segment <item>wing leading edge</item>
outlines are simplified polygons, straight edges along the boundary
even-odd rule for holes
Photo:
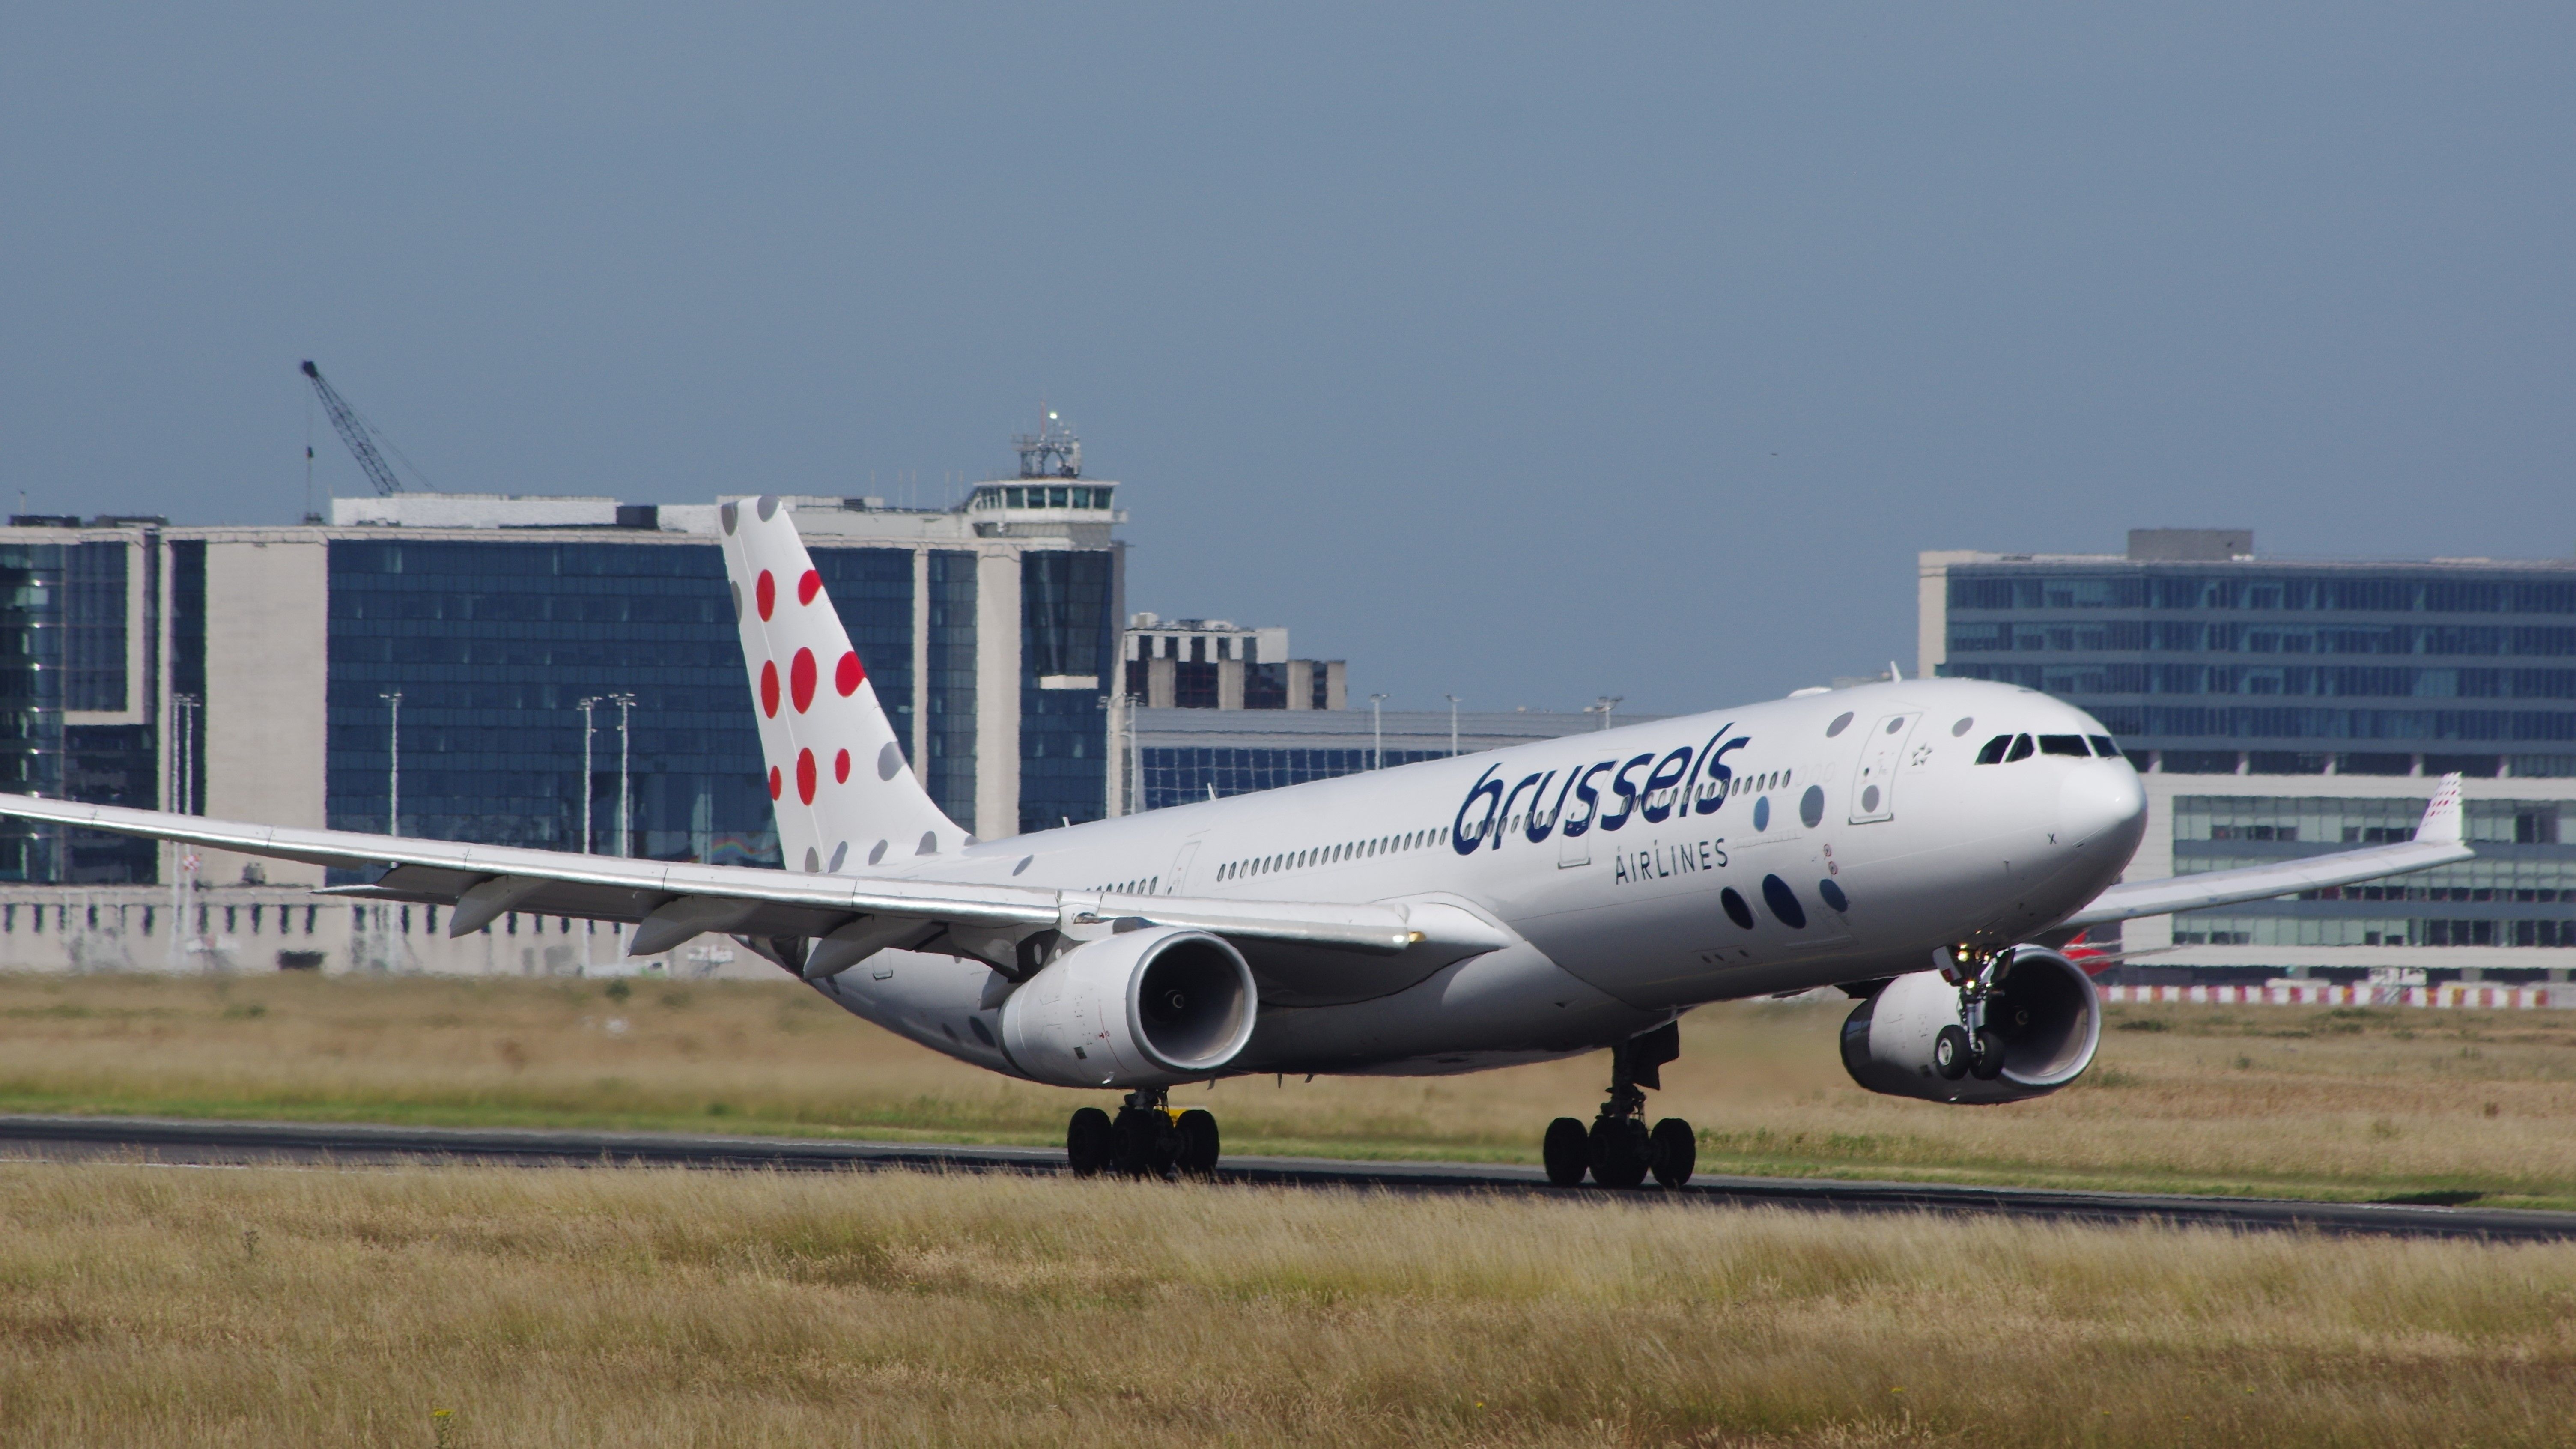
[[[370,885],[332,888],[330,894],[451,907],[448,935],[465,935],[512,911],[635,924],[629,954],[658,954],[703,933],[813,940],[811,952],[789,966],[810,979],[837,973],[881,949],[917,947],[979,957],[1008,972],[1019,967],[1019,945],[1040,932],[1131,920],[1207,930],[1281,961],[1352,953],[1405,957],[1401,978],[1510,943],[1508,932],[1457,907],[1434,902],[1408,904],[1267,902],[1089,893],[1043,888],[788,872],[237,823],[172,813],[0,794],[0,814],[336,868],[383,871]]]
[[[2229,870],[2207,872],[2113,886],[2061,924],[2081,926],[2245,902],[2402,874],[2472,858],[2475,852],[2466,842],[2460,774],[2444,775],[2410,841]]]

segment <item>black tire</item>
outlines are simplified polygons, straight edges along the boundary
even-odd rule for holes
[[[1561,1117],[1551,1122],[1544,1135],[1542,1155],[1549,1181],[1556,1186],[1569,1187],[1580,1185],[1590,1169],[1591,1151],[1589,1135],[1580,1119]]]
[[[1107,1113],[1095,1106],[1077,1110],[1072,1116],[1067,1132],[1067,1154],[1071,1170],[1076,1177],[1096,1176],[1113,1165],[1116,1154],[1117,1139],[1114,1127]]]
[[[1590,1135],[1592,1176],[1596,1182],[1605,1187],[1624,1189],[1638,1187],[1649,1171],[1649,1134],[1643,1123],[1629,1117],[1597,1121]]]
[[[2005,1044],[2000,1034],[1990,1028],[1980,1028],[1975,1034],[1969,1071],[1979,1080],[1990,1081],[1996,1079],[2003,1069]]]
[[[1686,1120],[1667,1117],[1656,1124],[1649,1138],[1649,1158],[1652,1175],[1666,1189],[1677,1189],[1687,1184],[1695,1170],[1696,1152],[1695,1132]]]
[[[1162,1113],[1123,1109],[1117,1114],[1114,1124],[1115,1149],[1114,1162],[1115,1170],[1128,1177],[1158,1175],[1156,1140],[1169,1121]]]
[[[1933,1048],[1933,1064],[1938,1075],[1947,1080],[1956,1081],[1966,1077],[1971,1063],[1972,1047],[1966,1032],[1959,1025],[1943,1026],[1937,1036]]]
[[[1211,1113],[1203,1109],[1191,1109],[1182,1113],[1176,1125],[1182,1143],[1178,1165],[1182,1173],[1197,1177],[1213,1176],[1221,1154],[1221,1140],[1218,1123]]]

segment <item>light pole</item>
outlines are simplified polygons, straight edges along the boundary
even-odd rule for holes
[[[1445,695],[1450,705],[1451,724],[1450,737],[1452,759],[1459,754],[1459,733],[1458,716],[1460,697],[1453,694]]]
[[[389,792],[388,835],[399,837],[399,713],[403,695],[400,690],[379,693],[379,698],[388,703],[390,715],[389,752]]]
[[[1606,732],[1611,726],[1611,716],[1616,704],[1624,701],[1624,696],[1603,696],[1598,698],[1594,705],[1586,707],[1585,712],[1598,712],[1601,717],[1601,730]]]
[[[192,694],[180,693],[171,697],[179,728],[173,751],[176,786],[172,799],[180,814],[193,814],[193,739],[199,699]],[[177,845],[172,850],[173,919],[170,936],[171,963],[174,970],[186,967],[187,918],[191,899],[196,857],[191,846]]]
[[[1381,703],[1388,696],[1382,692],[1370,695],[1372,707],[1373,755],[1372,770],[1382,769],[1382,724]]]
[[[582,747],[581,806],[581,853],[595,853],[595,836],[593,832],[593,813],[594,775],[593,771],[594,709],[602,701],[597,697],[584,697],[577,701],[577,708],[583,716],[584,724]]]
[[[631,711],[638,699],[632,693],[618,693],[607,698],[619,708],[620,760],[618,815],[618,856],[631,855],[630,760]]]

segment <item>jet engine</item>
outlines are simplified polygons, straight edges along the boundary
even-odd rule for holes
[[[1240,1054],[1254,1031],[1257,1001],[1252,974],[1240,953],[1223,938],[1199,930],[1151,926],[1076,944],[1026,980],[1006,999],[1000,1014],[1001,1044],[1016,1068],[1037,1081],[1079,1087],[1167,1085],[1215,1076]]]
[[[2094,1061],[2101,1030],[2100,999],[2088,975],[2057,951],[2027,946],[2015,949],[1982,999],[1971,1004],[1940,972],[1929,970],[1898,977],[1853,1010],[1842,1028],[1841,1049],[1846,1070],[1858,1084],[1874,1092],[1941,1102],[1980,1104],[2021,1100],[2044,1095],[2074,1081]],[[1987,1052],[1974,1049],[1980,1031],[1986,1034]]]

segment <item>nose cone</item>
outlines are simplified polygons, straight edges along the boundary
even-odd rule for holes
[[[2060,787],[2058,808],[2061,836],[2070,844],[2082,849],[2088,857],[2106,853],[2125,865],[2143,837],[2148,817],[2144,789],[2134,770],[2114,761],[2097,761],[2093,766],[2066,770]]]

